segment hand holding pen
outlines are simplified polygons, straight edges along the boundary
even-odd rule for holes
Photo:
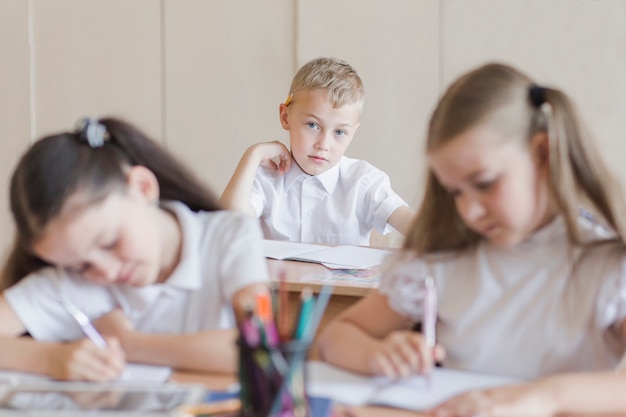
[[[126,365],[124,353],[116,339],[106,339],[107,344],[105,348],[99,348],[88,337],[71,342],[54,345],[49,361],[49,374],[53,379],[66,380],[107,381],[119,378],[123,373]]]
[[[436,289],[432,277],[427,277],[423,282],[421,305],[422,317],[421,322],[422,332],[418,333],[411,330],[400,330],[389,333],[384,339],[374,341],[370,355],[370,368],[374,374],[386,376],[392,378],[406,377],[413,374],[418,373],[426,375],[428,384],[430,380],[430,373],[435,361],[443,359],[445,352],[436,342],[437,298]]]
[[[125,355],[117,338],[105,340],[93,325],[87,315],[74,304],[62,290],[61,283],[63,272],[62,268],[57,268],[54,282],[59,303],[80,328],[86,338],[70,343],[59,345],[51,362],[51,376],[58,379],[101,381],[113,379],[120,376],[124,379],[128,378],[125,369]]]

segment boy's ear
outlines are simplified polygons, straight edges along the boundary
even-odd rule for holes
[[[288,115],[288,107],[283,103],[282,102],[279,106],[279,116],[281,124],[284,130],[289,130]]]
[[[158,180],[152,171],[145,167],[140,165],[135,165],[130,168],[127,173],[127,181],[130,191],[138,194],[147,202],[151,204],[156,202],[159,200],[160,190]]]

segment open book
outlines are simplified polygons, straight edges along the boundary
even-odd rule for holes
[[[310,362],[307,369],[308,375],[308,385],[307,390],[309,394],[328,397],[341,404],[353,406],[376,405],[389,406],[419,411],[424,411],[458,394],[473,389],[480,389],[521,382],[515,378],[467,372],[443,368],[434,368],[429,385],[421,375],[399,380],[391,380],[384,378],[367,377],[342,370],[321,362]]]
[[[300,261],[316,263],[320,263],[330,269],[367,269],[381,264],[390,251],[366,247],[343,245],[345,246],[326,246],[285,241],[267,240],[263,240],[263,246],[264,256],[271,259]]]

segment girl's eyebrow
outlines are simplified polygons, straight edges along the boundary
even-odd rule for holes
[[[485,173],[485,170],[481,168],[481,169],[476,170],[464,176],[464,179],[469,181],[473,181],[474,180]]]

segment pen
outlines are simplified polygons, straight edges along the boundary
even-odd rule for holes
[[[108,346],[105,340],[95,328],[87,316],[63,294],[59,294],[59,301],[68,314],[77,322],[85,336],[89,338],[97,347],[104,349]]]
[[[278,328],[279,336],[283,342],[287,341],[289,337],[289,296],[287,288],[286,278],[286,274],[283,268],[279,273],[279,307]]]
[[[424,281],[424,292],[422,318],[422,333],[426,343],[426,344],[430,349],[431,353],[436,344],[436,330],[437,308],[437,293],[433,278],[429,275]],[[430,386],[430,371],[428,371],[426,375],[427,384]]]
[[[313,297],[312,292],[310,288],[307,287],[303,289],[301,296],[301,306],[299,318],[298,323],[295,334],[294,339],[301,340],[304,336],[312,316],[314,303],[315,301]]]
[[[277,329],[273,319],[272,310],[272,304],[270,295],[267,292],[264,291],[257,293],[256,302],[256,314],[260,321],[263,331],[265,334],[267,345],[269,347],[276,347],[279,343],[279,338]]]

